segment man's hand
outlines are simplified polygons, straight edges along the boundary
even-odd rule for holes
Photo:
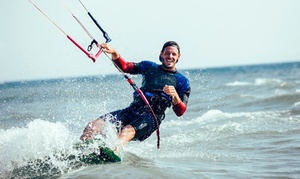
[[[119,58],[119,55],[117,51],[109,45],[107,43],[104,43],[100,44],[100,47],[103,48],[103,52],[107,53],[112,55],[112,60],[115,60]]]
[[[163,89],[164,92],[168,95],[172,97],[172,101],[173,105],[176,105],[180,103],[181,101],[181,100],[174,86],[165,85]]]

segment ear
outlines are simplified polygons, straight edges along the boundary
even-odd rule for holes
[[[181,56],[181,54],[178,54],[178,58],[176,62],[177,64],[179,60],[179,59]]]
[[[163,52],[160,52],[159,59],[162,63],[163,62],[162,53]]]

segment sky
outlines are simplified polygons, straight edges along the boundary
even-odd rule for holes
[[[300,0],[162,0],[143,1],[139,0],[112,0],[108,1],[98,0],[81,0],[87,8],[109,35],[112,40],[110,44],[128,61],[138,62],[146,59],[159,63],[158,56],[163,45],[166,41],[173,40],[179,43],[181,50],[181,57],[177,65],[178,70],[185,69],[206,68],[215,67],[300,61]],[[0,31],[0,83],[16,81],[59,78],[83,76],[113,74],[119,73],[108,58],[103,54],[94,63],[69,41],[65,35],[45,17],[27,0],[7,0],[2,2],[0,9],[1,14],[0,19],[1,26]],[[82,22],[98,42],[105,42],[102,34],[88,17],[87,12],[77,0],[32,0],[41,10],[65,32],[86,48],[91,41],[89,37],[74,19],[68,9]]]

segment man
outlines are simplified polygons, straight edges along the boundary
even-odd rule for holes
[[[100,45],[106,53],[111,54],[111,58],[120,69],[126,73],[135,74],[141,74],[143,77],[142,85],[141,89],[145,95],[155,114],[157,119],[156,120],[150,109],[143,100],[140,95],[135,92],[134,95],[134,99],[130,106],[126,108],[108,113],[89,123],[84,130],[80,140],[87,140],[91,139],[96,135],[101,133],[105,121],[108,120],[113,123],[119,123],[118,129],[119,133],[119,139],[123,145],[132,140],[137,140],[142,141],[149,137],[159,126],[158,126],[164,118],[166,109],[172,106],[173,110],[177,116],[182,116],[186,110],[190,91],[190,87],[188,79],[178,72],[175,67],[181,55],[179,45],[173,41],[169,41],[164,44],[159,56],[159,58],[162,63],[161,65],[148,61],[143,61],[139,63],[127,62],[121,57],[117,51],[105,43]]]

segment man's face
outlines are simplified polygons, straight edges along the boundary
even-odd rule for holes
[[[169,46],[165,48],[164,51],[162,51],[160,55],[163,59],[162,64],[163,64],[163,68],[167,70],[174,70],[176,69],[175,66],[177,62],[177,61],[180,57],[180,53],[179,53],[177,48],[172,46]]]

